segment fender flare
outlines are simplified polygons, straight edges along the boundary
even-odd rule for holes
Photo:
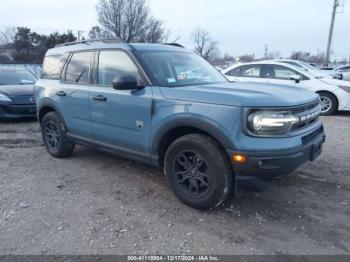
[[[41,110],[46,107],[52,108],[59,117],[62,123],[66,126],[63,116],[56,106],[55,106],[53,102],[49,100],[45,100],[47,101],[44,101],[39,104],[38,105],[37,110],[38,114],[38,118],[39,122],[41,122],[39,118]]]
[[[214,138],[226,149],[234,149],[235,147],[231,140],[225,133],[221,131],[221,127],[216,123],[214,121],[198,115],[194,116],[186,114],[186,115],[180,117],[176,115],[176,119],[170,119],[160,128],[157,131],[153,136],[152,143],[152,153],[156,155],[158,154],[158,148],[165,135],[170,131],[176,128],[183,127],[190,127],[198,129],[208,134]]]

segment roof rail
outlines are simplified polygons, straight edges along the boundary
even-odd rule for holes
[[[165,45],[176,46],[176,47],[185,48],[185,47],[177,43],[165,43]]]
[[[87,44],[96,42],[107,43],[126,43],[119,37],[115,37],[117,38],[103,39],[94,39],[78,41],[64,43],[56,45],[55,47],[59,47],[75,45],[80,44]]]

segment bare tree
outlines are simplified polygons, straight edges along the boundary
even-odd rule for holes
[[[108,31],[101,29],[99,26],[95,26],[91,28],[88,34],[89,38],[92,39],[108,39],[113,37],[113,35]]]
[[[148,6],[146,0],[101,0],[97,6],[98,21],[103,30],[105,30],[122,39],[127,42],[162,42],[164,37],[166,36],[166,32],[161,21],[154,18],[150,15],[150,11]]]
[[[13,43],[15,39],[16,29],[17,28],[12,27],[8,27],[3,30],[5,31],[0,32],[0,45],[6,45],[10,43]]]
[[[212,40],[210,36],[210,32],[204,28],[198,27],[191,33],[191,40],[193,41],[194,45],[195,51],[204,58],[208,60],[214,59],[213,58],[212,56],[218,53],[217,42]]]

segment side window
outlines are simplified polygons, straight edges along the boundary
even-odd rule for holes
[[[306,77],[303,75],[289,68],[283,66],[277,65],[266,65],[266,78],[275,79],[290,80],[292,75],[300,75],[302,80],[306,80]]]
[[[239,77],[241,72],[241,67],[237,67],[235,68],[230,71],[225,74],[229,76],[234,76]]]
[[[99,61],[98,68],[98,84],[105,86],[112,86],[113,79],[116,77],[126,75],[131,75],[135,76],[138,80],[138,84],[140,85],[144,84],[141,75],[140,75],[136,66],[129,56],[123,51],[109,50],[111,51],[100,51]]]
[[[90,82],[89,79],[89,74],[92,61],[94,56],[94,52],[80,52],[78,53],[74,53],[67,67],[66,72],[65,80],[70,83],[87,84]]]
[[[260,77],[261,69],[261,65],[246,65],[248,66],[243,66],[241,67],[241,71],[240,76],[243,77],[253,77],[258,78]]]
[[[340,70],[343,72],[347,72],[345,73],[350,72],[350,67],[344,67],[344,68]]]
[[[41,78],[43,79],[47,79],[56,80],[60,79],[62,71],[63,68],[69,55],[68,53],[67,53],[63,55],[49,56],[45,57],[43,65],[42,73]]]

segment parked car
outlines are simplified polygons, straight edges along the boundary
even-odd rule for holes
[[[350,110],[350,83],[348,82],[335,79],[325,78],[319,78],[308,72],[292,65],[287,63],[283,63],[272,61],[263,61],[259,62],[249,63],[244,64],[234,65],[222,71],[222,72],[229,81],[250,82],[285,85],[304,88],[317,93],[320,95],[321,103],[321,111],[322,115],[330,115],[339,110]]]
[[[349,65],[347,66],[340,67],[336,69],[335,70],[335,71],[341,73],[343,76],[343,80],[348,81],[350,81],[350,67]]]
[[[282,63],[286,63],[292,65],[301,69],[312,74],[316,77],[321,78],[332,78],[341,80],[342,79],[342,75],[341,73],[332,71],[333,70],[328,71],[324,71],[309,64],[302,61],[287,59],[277,59],[279,60],[274,60],[274,61]]]
[[[4,65],[0,65],[0,119],[28,118],[36,118],[36,108],[34,96],[34,84],[37,80],[33,74],[22,68],[13,67]]]
[[[45,58],[42,77],[36,84],[35,90],[37,102],[38,117],[41,127],[43,140],[47,150],[54,157],[64,158],[72,154],[75,144],[85,145],[163,168],[175,196],[193,208],[206,209],[218,206],[234,191],[237,195],[244,186],[260,190],[279,177],[292,171],[307,161],[313,161],[320,155],[325,136],[319,117],[320,109],[319,96],[304,89],[297,90],[291,87],[253,83],[230,83],[212,66],[202,58],[190,51],[176,46],[153,44],[127,44],[116,41],[86,41],[59,46],[48,51]],[[184,77],[189,71],[190,77]]]

